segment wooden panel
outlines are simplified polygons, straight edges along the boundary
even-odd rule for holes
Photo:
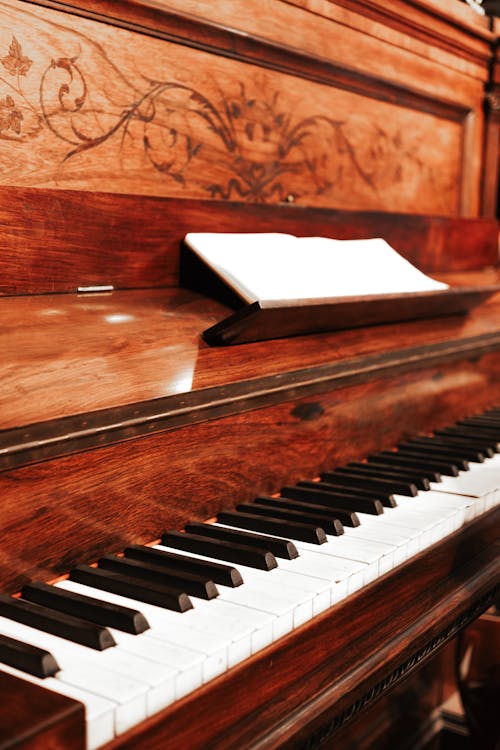
[[[255,59],[260,67],[80,18],[77,29],[70,16],[17,1],[1,5],[1,78],[7,90],[2,100],[1,136],[10,144],[2,165],[3,184],[171,195],[186,197],[278,202],[291,194],[295,201],[309,205],[366,208],[454,215],[463,208],[474,212],[479,165],[473,156],[482,130],[480,119],[475,122],[472,138],[464,140],[463,123],[466,112],[480,103],[477,89],[471,104],[420,94],[418,89],[375,80],[370,74],[354,75],[341,66],[312,77],[305,57],[298,78],[280,72],[279,53],[275,61]],[[467,159],[474,174],[462,174],[463,148],[469,149]],[[472,184],[463,206],[461,183]]]
[[[303,209],[298,206],[282,205],[278,207],[218,201],[211,202],[60,190],[43,190],[0,186],[0,221],[3,227],[0,263],[0,295],[74,291],[80,286],[111,284],[118,288],[177,286],[180,241],[188,231],[285,231],[301,236],[319,235],[341,239],[382,237],[418,267],[427,273],[472,270],[496,264],[498,256],[497,223],[492,220],[471,220],[401,214]]]
[[[454,362],[336,390],[301,399],[291,396],[283,403],[174,430],[0,473],[3,539],[0,554],[0,586],[15,592],[29,577],[49,578],[67,571],[74,563],[94,560],[102,553],[122,550],[128,543],[154,540],[166,528],[182,528],[188,520],[209,518],[221,508],[232,508],[235,504],[277,491],[282,484],[316,476],[316,472],[391,446],[405,436],[452,422],[470,412],[472,403],[477,410],[491,406],[500,399],[500,387],[497,376],[500,356],[491,354],[472,361]],[[28,531],[36,522],[36,534]]]
[[[68,698],[7,674],[0,671],[0,750],[65,750],[85,750],[85,721],[83,705]]]

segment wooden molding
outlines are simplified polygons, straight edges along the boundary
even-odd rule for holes
[[[30,3],[95,20],[214,54],[345,90],[383,101],[390,102],[456,122],[463,122],[470,109],[459,103],[430,95],[416,88],[410,88],[372,74],[368,71],[360,71],[267,39],[187,14],[177,12],[144,0],[78,0],[68,3],[57,0],[29,0]],[[488,55],[481,62],[487,62]]]
[[[477,337],[390,351],[381,354],[364,356],[338,363],[302,369],[235,383],[224,383],[216,387],[197,390],[151,401],[134,403],[20,427],[0,432],[0,470],[6,469],[132,439],[274,405],[292,399],[309,397],[344,387],[370,382],[375,379],[392,377],[413,371],[463,359],[477,358],[500,349],[500,331]]]
[[[114,285],[114,289],[177,286],[180,242],[188,231],[241,232],[258,227],[261,232],[284,231],[301,236],[319,235],[341,239],[357,239],[381,236],[423,271],[429,273],[474,270],[497,264],[497,223],[491,219],[450,218],[379,212],[314,209],[285,204],[277,206],[223,201],[211,201],[0,186],[0,222],[5,227],[0,265],[0,296],[7,295],[74,292],[81,286]]]

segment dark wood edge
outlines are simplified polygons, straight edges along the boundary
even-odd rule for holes
[[[257,301],[249,304],[204,331],[202,335],[207,343],[214,346],[231,345],[284,337],[294,335],[337,330],[375,324],[398,322],[467,312],[500,290],[500,285],[486,287],[452,287],[448,289],[398,294],[355,296],[342,298],[272,301]],[[286,311],[286,318],[281,318],[281,311]],[[356,308],[355,321],[352,311]]]
[[[475,358],[498,350],[500,346],[500,332],[465,339],[448,341],[354,358],[340,362],[271,375],[246,381],[240,381],[155,400],[135,403],[30,425],[0,432],[0,470],[23,465],[181,427],[276,404],[294,398],[301,398],[326,391],[427,367],[463,358]]]
[[[380,697],[387,692],[432,658],[438,650],[452,639],[464,628],[475,620],[497,601],[500,590],[499,583],[480,597],[471,607],[461,614],[395,669],[374,685],[370,687],[350,705],[316,730],[303,746],[304,750],[314,750],[319,747],[339,729],[354,718],[362,711],[370,706]],[[439,614],[439,604],[432,612],[432,616],[437,618]],[[269,749],[269,743],[267,739],[264,746]],[[258,744],[253,750],[261,750]]]
[[[471,109],[450,100],[428,94],[418,89],[397,84],[387,79],[346,66],[336,64],[324,58],[303,52],[290,46],[273,42],[257,36],[204,19],[152,5],[142,0],[75,0],[72,4],[55,0],[22,0],[33,4],[76,15],[221,56],[359,94],[366,97],[388,102],[463,124]]]
[[[173,747],[170,738],[182,743],[186,738],[178,734],[190,734],[187,717],[196,715],[203,739],[196,738],[196,749],[218,739],[224,731],[225,718],[214,731],[205,715],[215,706],[232,699],[231,722],[221,747],[239,747],[254,750],[313,750],[307,744],[307,738],[322,741],[361,710],[426,661],[461,629],[491,605],[498,593],[500,582],[500,565],[498,535],[499,509],[493,509],[476,521],[337,605],[309,623],[151,719],[118,740],[111,741],[103,750],[132,750],[137,742],[152,741],[151,748]],[[288,664],[293,658],[303,665],[303,681],[311,693],[309,701],[294,687],[297,674]],[[365,613],[366,617],[358,618],[354,630],[361,631],[360,639],[349,644],[350,634],[344,628],[355,612]],[[401,608],[397,592],[412,580],[410,613]],[[329,643],[338,632],[342,641],[326,654],[316,654],[315,643]],[[394,626],[390,611],[404,615],[404,633]],[[420,576],[429,571],[434,585],[419,584]],[[271,666],[274,675],[281,674],[283,682],[270,678]],[[363,648],[365,639],[371,643],[368,654]],[[237,703],[243,691],[246,705]],[[283,713],[283,705],[288,696],[287,713]],[[377,636],[377,648],[373,649],[374,632]]]

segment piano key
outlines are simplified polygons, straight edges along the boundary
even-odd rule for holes
[[[442,430],[436,430],[436,434],[440,434],[442,433],[455,435],[479,441],[483,441],[497,452],[500,450],[500,441],[488,431],[484,432],[480,428],[474,427],[469,427],[465,425],[461,425],[459,426],[443,428]]]
[[[65,592],[53,586],[39,582],[32,582],[22,588],[22,597],[27,600],[61,611],[104,626],[111,626],[117,629],[136,634],[142,633],[149,628],[148,622],[139,611],[110,604],[98,599],[93,599],[69,592]]]
[[[493,457],[500,447],[496,442],[472,438],[468,438],[462,435],[448,433],[444,430],[435,430],[435,436],[440,439],[443,445],[473,447],[479,449],[486,457]]]
[[[307,503],[281,497],[259,496],[257,501],[261,504],[265,504],[274,507],[288,508],[292,510],[304,511],[309,514],[323,516],[327,513],[332,517],[338,518],[344,526],[349,526],[354,527],[359,525],[359,520],[355,512],[337,508],[332,508],[318,504]]]
[[[428,468],[431,471],[438,471],[441,475],[458,476],[459,470],[456,465],[428,455],[424,456],[410,452],[403,452],[395,451],[382,451],[369,457],[368,460],[372,458],[379,458],[385,461],[389,461],[398,465],[418,468],[419,470]]]
[[[233,526],[254,531],[261,531],[267,534],[279,534],[280,530],[283,537],[292,539],[292,541],[299,540],[306,541],[312,544],[316,544],[320,545],[326,542],[326,535],[323,529],[317,525],[305,524],[273,517],[268,517],[242,512],[238,511],[223,511],[217,515],[217,520],[229,526]]]
[[[385,468],[372,464],[357,462],[352,462],[347,465],[358,473],[360,472],[366,475],[384,479],[406,481],[414,485],[418,489],[424,491],[430,489],[428,479],[408,470],[386,467]]]
[[[4,635],[0,635],[0,663],[16,668],[34,676],[41,678],[51,677],[58,672],[60,668],[56,660],[52,654],[44,649],[39,648],[10,637]]]
[[[377,499],[356,495],[343,494],[343,490],[338,491],[334,485],[328,485],[323,483],[311,482],[299,482],[296,487],[286,486],[281,489],[281,497],[288,499],[294,499],[303,502],[309,502],[313,504],[344,509],[353,512],[361,511],[372,514],[379,515],[383,513],[384,509],[381,501]]]
[[[157,584],[141,582],[135,579],[84,565],[75,567],[70,573],[70,579],[83,583],[87,583],[91,586],[127,596],[142,602],[150,603],[180,612],[184,612],[192,608],[192,603],[186,594]]]
[[[486,424],[471,424],[463,422],[458,422],[453,429],[459,430],[467,435],[471,435],[477,437],[495,441],[495,442],[499,440],[497,428],[485,425]]]
[[[411,460],[407,461],[403,459],[398,458],[397,453],[391,455],[381,456],[377,454],[368,455],[367,461],[368,465],[380,466],[400,470],[415,471],[430,481],[441,482],[441,472],[429,469],[427,462],[416,459],[415,461]]]
[[[383,513],[383,507],[394,507],[396,504],[392,493],[373,488],[368,489],[361,486],[354,488],[345,482],[342,486],[340,479],[334,484],[323,481],[298,481],[297,487],[306,487],[331,493],[336,493],[337,496],[347,497],[359,499],[364,498],[373,504],[374,500],[379,501]]]
[[[192,633],[192,645],[195,650],[205,651],[204,638],[206,634],[210,643],[213,637],[225,638],[228,664],[230,666],[273,642],[273,617],[260,612],[250,611],[241,607],[223,602],[218,598],[210,602],[210,613],[198,606],[182,614],[142,602],[141,609],[151,626],[150,634],[155,637],[176,643],[179,633]],[[67,589],[90,595],[102,594],[88,585],[84,585],[68,580],[59,582],[57,585]],[[102,591],[103,600],[114,602],[123,606],[129,606],[136,603],[124,596]],[[153,548],[169,552],[168,548],[159,545]]]
[[[98,561],[98,567],[138,579],[169,586],[179,591],[206,599],[212,599],[218,596],[218,591],[213,581],[207,580],[203,576],[181,572],[171,574],[166,567],[156,565],[150,562],[144,562],[111,555],[102,557]]]
[[[93,649],[102,650],[115,646],[115,642],[110,632],[105,628],[80,618],[65,614],[32,602],[1,594],[0,599],[0,616],[32,627]]]
[[[126,558],[141,560],[145,562],[150,561],[157,565],[161,565],[165,564],[168,568],[205,575],[210,579],[217,583],[232,587],[241,585],[243,582],[239,573],[234,567],[216,562],[208,563],[190,558],[190,557],[173,553],[169,553],[149,547],[140,545],[131,545],[125,549],[124,554]]]
[[[185,531],[191,533],[197,533],[203,536],[208,536],[235,543],[239,543],[268,550],[278,558],[294,559],[298,556],[298,552],[292,542],[274,537],[270,536],[262,537],[248,531],[239,531],[223,528],[214,524],[194,522],[186,525]]]
[[[197,627],[193,627],[196,623],[191,622],[186,625],[182,615],[150,605],[141,605],[151,620],[152,626],[148,633],[149,637],[169,644],[183,647],[200,654],[204,655],[202,670],[204,682],[209,674],[215,676],[237,661],[230,662],[230,657],[234,659],[237,654],[241,660],[251,655],[250,638],[242,645],[242,640],[235,631],[230,631],[236,622],[235,618],[221,618],[219,614],[212,614],[209,621],[202,613],[201,620],[197,620]],[[56,586],[69,590],[80,592],[90,592],[101,595],[104,600],[125,605],[131,601],[126,598],[107,592],[96,591],[89,587],[67,580],[59,582]]]
[[[291,600],[295,608],[293,624],[294,627],[322,611],[330,605],[336,598],[332,599],[332,593],[335,583],[325,573],[324,567],[319,577],[317,567],[311,576],[308,566],[303,564],[302,555],[293,560],[282,560],[277,568],[268,572],[247,568],[239,564],[238,568],[246,583],[241,588],[242,593],[251,588],[253,593],[258,593],[258,600],[248,599],[248,593],[243,597],[232,595],[221,587],[220,597],[224,600],[241,603],[245,603],[249,606],[262,607],[264,601],[270,596],[272,601],[277,598],[281,599],[284,592],[293,596]],[[307,609],[303,606],[297,611],[297,604],[308,601]],[[282,569],[281,562],[285,563],[286,569]],[[312,603],[312,611],[308,603]],[[335,591],[335,597],[339,596]]]
[[[61,667],[55,679],[86,691],[100,696],[117,704],[115,712],[115,733],[121,734],[147,718],[147,696],[149,685],[125,674],[99,667],[90,659],[91,655],[103,657],[115,649],[99,652],[82,646],[78,646],[55,636],[37,630],[23,624],[15,623],[0,616],[0,633],[13,637],[18,637],[35,646],[48,649],[55,656]],[[81,649],[84,658],[80,658],[77,653]]]
[[[321,474],[322,481],[335,484],[338,481],[354,488],[363,488],[369,490],[378,488],[386,491],[392,494],[396,493],[404,495],[416,496],[417,490],[414,484],[376,478],[367,477],[362,474],[350,469],[346,467],[338,467],[332,472],[328,472]]]
[[[485,458],[484,454],[472,448],[464,448],[460,446],[451,446],[441,445],[438,440],[432,438],[428,438],[424,436],[411,439],[404,442],[398,447],[406,447],[411,450],[414,446],[418,450],[423,446],[428,448],[438,456],[443,455],[453,458],[464,459],[468,461],[483,462]]]
[[[456,423],[459,427],[463,426],[481,430],[492,435],[497,439],[500,437],[500,429],[497,424],[490,421],[486,419],[476,418],[467,418],[469,419],[460,420]]]
[[[167,546],[187,552],[198,552],[217,560],[225,560],[226,562],[239,563],[252,567],[267,570],[277,567],[277,561],[273,554],[264,549],[253,548],[245,545],[236,544],[201,536],[196,534],[182,533],[175,531],[169,531],[162,535],[162,543]]]
[[[341,560],[335,561],[318,554],[301,551],[300,555],[293,560],[280,559],[278,569],[281,569],[329,582],[332,594],[332,602],[337,601],[361,587],[363,583],[363,572],[364,564]],[[225,528],[230,528],[218,523],[216,525]]]
[[[447,461],[451,464],[457,467],[459,471],[468,471],[469,467],[469,461],[457,455],[452,451],[448,452],[442,452],[434,447],[420,444],[406,446],[401,443],[398,447],[398,454],[415,455],[425,459],[429,457],[433,460],[440,460]]]
[[[255,514],[262,515],[282,521],[293,521],[311,526],[317,526],[323,529],[327,533],[334,535],[340,535],[344,533],[343,527],[341,521],[332,514],[328,516],[324,513],[321,517],[313,514],[309,514],[305,511],[282,508],[275,506],[268,506],[259,502],[259,497],[254,502],[247,504],[240,504],[236,506],[237,511],[247,514]]]
[[[36,685],[81,702],[84,706],[85,713],[87,741],[86,746],[87,750],[96,750],[102,745],[112,740],[115,735],[115,711],[117,707],[116,703],[51,677],[42,679],[0,663],[0,670],[21,679],[31,682]]]
[[[470,450],[472,455],[474,455],[474,451],[486,458],[494,457],[492,456],[497,452],[490,447],[485,445],[479,445],[480,441],[467,440],[455,437],[434,434],[433,436],[428,438],[430,440],[441,448],[447,448],[450,450],[454,450],[458,449],[463,450]],[[470,459],[474,461],[474,457]],[[419,440],[421,439],[419,435]]]

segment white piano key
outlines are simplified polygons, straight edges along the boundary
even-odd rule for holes
[[[352,593],[376,578],[378,573],[378,560],[374,563],[368,563],[344,557],[339,557],[334,555],[327,543],[319,545],[294,540],[294,544],[299,552],[299,557],[293,561],[278,559],[278,565],[288,570],[293,570],[296,563],[298,570],[302,560],[306,559],[313,565],[316,558],[324,568],[326,575],[333,581],[339,582],[347,579],[348,593]],[[289,537],[280,537],[286,539]],[[257,534],[260,532],[252,532]],[[333,537],[336,539],[341,537]]]
[[[154,662],[162,672],[166,666],[174,677],[175,685],[174,692],[176,700],[192,690],[200,686],[203,682],[203,668],[207,660],[203,654],[156,639],[149,637],[146,633],[138,635],[127,634],[110,628],[118,646],[115,650],[120,653],[141,657],[146,663]]]
[[[118,704],[112,701],[61,681],[54,677],[42,679],[6,665],[0,664],[0,670],[54,692],[79,701],[84,705],[87,734],[86,750],[95,750],[102,745],[112,740],[115,735],[115,711]]]
[[[210,614],[198,607],[183,613],[178,613],[90,587],[67,580],[56,584],[69,590],[125,606],[139,608],[147,618],[156,635],[165,632],[167,640],[170,629],[184,628],[193,635],[193,642],[203,648],[205,632],[211,635],[216,634],[226,639],[228,666],[232,666],[269,644],[273,641],[272,618],[261,613],[250,613],[247,617],[247,612],[240,607],[219,603],[216,612],[212,609]]]
[[[21,639],[25,642],[46,649],[52,653],[61,667],[61,671],[57,673],[57,679],[118,703],[115,713],[115,733],[120,734],[147,718],[147,696],[149,685],[131,677],[96,666],[88,658],[91,649],[67,643],[63,639],[50,635],[0,616],[0,633]],[[75,655],[77,649],[82,651],[81,658]],[[73,654],[67,655],[72,645],[74,645]]]

